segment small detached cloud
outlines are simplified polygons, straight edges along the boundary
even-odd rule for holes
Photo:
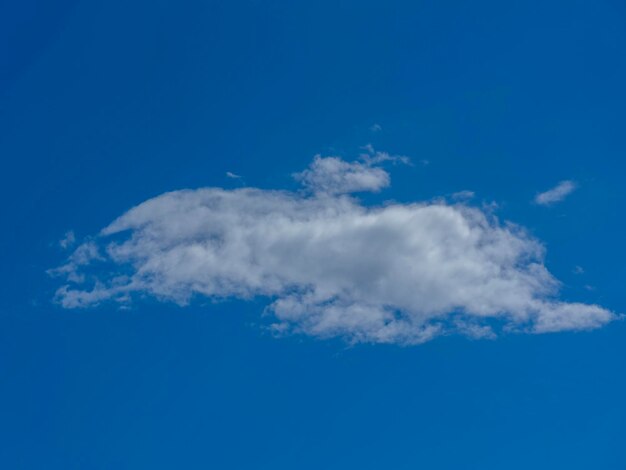
[[[376,151],[370,143],[361,148],[366,151],[360,155],[360,161],[348,162],[338,157],[323,157],[317,155],[307,169],[292,176],[309,190],[318,194],[343,194],[361,192],[377,192],[389,185],[390,181],[388,172],[378,166],[386,162],[406,164],[410,164],[408,157],[400,155],[392,155],[386,152]]]
[[[451,198],[456,201],[468,201],[474,198],[476,194],[472,191],[468,190],[462,190],[464,191],[459,191],[452,194],[451,193]]]
[[[242,176],[229,171],[227,171],[226,174],[227,177],[233,179],[241,179],[242,177]]]
[[[475,338],[495,338],[503,332],[541,333],[599,328],[618,317],[601,306],[559,300],[559,284],[544,266],[544,247],[519,226],[501,222],[488,210],[470,206],[462,200],[450,205],[443,200],[366,206],[352,193],[381,190],[390,185],[390,176],[381,164],[403,162],[401,158],[371,149],[358,161],[346,161],[341,158],[316,156],[307,169],[294,175],[305,191],[266,190],[247,187],[234,189],[205,188],[170,192],[146,201],[124,213],[96,235],[77,247],[64,265],[48,272],[63,279],[55,298],[64,308],[88,308],[111,300],[123,306],[145,296],[186,306],[195,298],[224,299],[266,298],[265,316],[275,334],[303,334],[318,338],[341,337],[351,342],[419,344],[442,335],[457,334]]]
[[[74,244],[76,240],[75,233],[71,230],[67,232],[66,232],[64,236],[59,242],[59,246],[64,250],[69,248]]]
[[[367,166],[371,166],[386,162],[390,162],[393,164],[397,164],[412,165],[410,158],[404,155],[393,155],[383,151],[376,150],[370,143],[360,148],[365,151],[358,156]]]
[[[561,182],[555,187],[547,191],[537,194],[534,200],[535,203],[540,205],[549,206],[559,202],[563,200],[570,194],[577,189],[577,185],[574,181],[566,180]]]
[[[367,163],[355,162],[347,162],[337,157],[322,157],[318,155],[314,159],[308,169],[293,175],[296,180],[300,182],[308,189],[315,193],[332,195],[367,191],[376,192],[389,185],[389,174],[381,168],[376,168]]]
[[[379,124],[375,123],[369,128],[371,132],[379,132],[383,129],[382,128]]]

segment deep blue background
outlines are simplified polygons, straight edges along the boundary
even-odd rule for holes
[[[547,267],[563,281],[563,298],[598,303],[617,312],[626,312],[626,189],[626,4],[622,1],[339,1],[107,2],[23,0],[0,6],[0,187],[2,227],[0,238],[0,468],[51,469],[120,468],[427,469],[626,469],[626,325],[622,321],[595,332],[506,337],[490,342],[447,337],[419,347],[361,346],[304,338],[273,339],[261,329],[263,302],[199,303],[186,309],[146,300],[126,312],[106,305],[87,311],[65,311],[50,302],[59,283],[44,273],[65,259],[57,241],[72,228],[79,238],[93,234],[133,205],[168,190],[205,186],[233,187],[241,183],[224,177],[227,170],[243,175],[246,184],[267,188],[294,188],[289,174],[302,169],[317,152],[354,158],[365,143],[430,164],[392,169],[392,188],[369,200],[423,200],[465,189],[477,191],[478,201],[497,201],[501,218],[521,223],[547,244]],[[564,179],[578,180],[580,189],[559,205],[549,209],[530,204],[534,195]],[[586,268],[583,275],[572,273],[576,264]]]

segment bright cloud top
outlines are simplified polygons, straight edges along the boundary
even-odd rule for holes
[[[499,223],[495,217],[478,208],[462,204],[430,203],[398,204],[367,207],[346,193],[358,191],[376,191],[389,185],[389,174],[376,164],[395,158],[379,154],[351,163],[335,157],[316,157],[308,169],[294,176],[308,189],[300,193],[243,188],[231,190],[207,188],[166,193],[132,208],[75,251],[65,265],[53,271],[68,280],[57,292],[57,300],[66,308],[88,307],[104,301],[132,302],[133,297],[146,294],[185,306],[195,295],[214,299],[267,297],[272,330],[279,333],[302,333],[318,337],[345,337],[348,341],[411,344],[425,342],[441,334],[459,333],[475,337],[493,337],[500,331],[548,332],[598,328],[615,318],[614,314],[599,306],[557,300],[558,283],[543,265],[543,246],[517,226]]]
[[[535,198],[535,203],[546,206],[554,204],[563,200],[570,194],[577,189],[577,185],[574,181],[566,180],[561,182],[555,187],[547,191],[537,194]]]

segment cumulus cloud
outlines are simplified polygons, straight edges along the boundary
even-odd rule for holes
[[[569,180],[566,180],[561,182],[555,187],[547,191],[537,194],[534,200],[536,204],[547,206],[554,204],[563,200],[577,188],[577,184],[573,181]]]
[[[196,297],[215,299],[267,297],[266,317],[273,332],[307,334],[316,337],[342,337],[352,342],[418,344],[444,334],[456,333],[478,338],[493,337],[503,331],[548,332],[597,328],[615,319],[615,314],[599,306],[560,301],[557,296],[559,284],[543,265],[543,246],[518,226],[500,222],[487,211],[461,203],[448,204],[444,201],[366,206],[349,193],[361,191],[378,191],[390,184],[389,173],[377,165],[390,159],[348,162],[336,157],[316,157],[308,168],[294,176],[308,191],[292,192],[242,188],[230,190],[211,188],[170,192],[144,202],[125,213],[76,250],[54,274],[67,277],[67,282],[56,292],[57,301],[66,308],[89,307],[106,301],[131,302],[135,297],[148,295],[185,306]]]

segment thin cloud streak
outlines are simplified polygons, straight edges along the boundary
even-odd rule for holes
[[[554,204],[563,200],[570,194],[577,189],[577,185],[574,181],[566,180],[561,182],[553,188],[547,191],[537,194],[534,200],[535,203],[540,205],[549,206]]]

